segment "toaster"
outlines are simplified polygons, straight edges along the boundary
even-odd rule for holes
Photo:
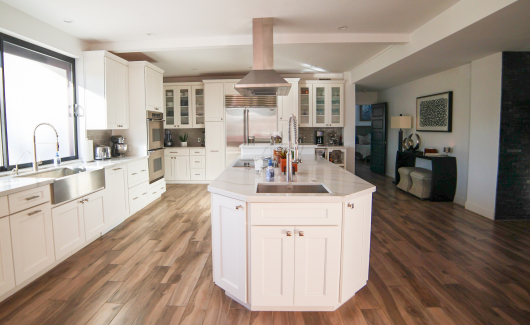
[[[111,157],[111,147],[102,145],[95,148],[95,150],[94,159],[99,160],[110,159]]]

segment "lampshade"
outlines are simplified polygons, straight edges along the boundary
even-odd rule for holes
[[[410,129],[412,124],[410,116],[394,116],[392,117],[391,118],[391,128],[402,129]]]

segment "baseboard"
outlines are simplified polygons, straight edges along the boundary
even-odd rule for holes
[[[495,220],[495,211],[493,210],[487,209],[479,205],[467,201],[466,203],[465,201],[465,209],[471,211],[491,220]]]
[[[453,202],[462,206],[465,206],[466,202],[466,198],[459,196],[455,196]]]
[[[166,184],[209,184],[213,181],[206,180],[196,181],[186,180],[188,181],[170,181],[166,180]]]

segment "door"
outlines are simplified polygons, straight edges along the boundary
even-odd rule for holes
[[[5,217],[0,219],[0,296],[15,287],[15,279],[13,259],[12,251],[11,236],[9,220],[9,217]]]
[[[165,128],[176,128],[177,123],[175,115],[175,105],[176,91],[176,87],[165,87],[164,90],[164,96],[165,118]]]
[[[174,159],[174,171],[175,175],[174,179],[177,180],[190,180],[190,174],[189,157],[187,156],[175,156]]]
[[[327,100],[328,95],[327,87],[323,85],[313,85],[313,93],[314,97],[313,102],[313,127],[324,127],[328,125],[327,116],[327,105],[328,107]]]
[[[372,196],[368,195],[353,200],[344,204],[344,210],[342,242],[343,251],[342,252],[342,263],[341,302],[344,302],[351,298],[354,294],[366,284],[368,277],[370,250],[371,207],[372,205]]]
[[[294,235],[295,237],[295,251],[294,255],[295,261],[294,306],[325,306],[338,304],[339,298],[339,290],[341,238],[340,227],[336,226],[296,226]]]
[[[205,109],[204,102],[205,104],[204,91],[204,86],[193,86],[192,89],[193,98],[192,102],[193,112],[194,112],[193,127],[204,127],[205,119]]]
[[[109,168],[105,170],[105,176],[106,188],[104,191],[104,212],[106,227],[108,229],[112,228],[127,218],[129,213],[128,200],[127,169],[126,164],[121,165],[111,169]]]
[[[177,87],[177,93],[178,97],[177,104],[177,128],[192,128],[192,121],[193,115],[191,102],[192,102],[191,96],[192,91],[191,87]]]
[[[225,149],[226,151],[225,142],[225,135],[224,122],[206,122],[205,132],[206,160],[206,180],[213,180],[225,169]]]
[[[51,205],[47,203],[18,213],[10,216],[10,223],[12,239],[13,257],[15,268],[15,274],[16,284],[18,285],[36,274],[50,265],[55,261],[54,244],[54,238],[52,226]]]
[[[303,85],[299,87],[299,127],[312,127],[313,123],[312,116],[312,89],[311,85]]]
[[[175,169],[174,162],[175,156],[164,156],[165,164],[165,174],[164,178],[169,181],[171,181],[175,180],[175,176],[174,169]]]
[[[204,87],[205,98],[205,122],[214,122],[223,121],[224,117],[224,83],[206,83]]]
[[[100,237],[102,232],[105,228],[106,224],[106,219],[104,213],[104,190],[92,194],[84,198],[83,207],[83,213],[85,225],[85,237],[87,241]]]
[[[55,254],[57,260],[67,255],[82,245],[86,239],[83,209],[84,198],[82,198],[52,209],[53,227],[53,235],[55,247]]]
[[[243,303],[247,303],[247,253],[246,249],[247,245],[246,210],[246,203],[241,201],[236,200],[218,195],[212,195],[212,231],[213,251],[214,275],[214,282],[220,287]]]
[[[294,300],[295,250],[295,230],[294,226],[251,226],[251,268],[250,272],[251,280],[251,284],[252,304],[258,306],[293,306]]]
[[[343,110],[344,112],[343,93],[343,85],[330,85],[330,99],[331,101],[328,112],[328,116],[329,126],[334,127],[344,127],[344,117]]]
[[[387,103],[380,103],[378,104],[373,104],[372,107],[371,136],[371,156],[370,169],[374,172],[385,176],[386,148],[386,117]]]

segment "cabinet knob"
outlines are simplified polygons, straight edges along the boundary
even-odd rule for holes
[[[299,236],[304,236],[304,231],[300,231],[299,234]]]
[[[287,231],[286,235],[287,233],[287,236],[292,236],[292,232],[291,231]]]
[[[348,207],[352,209],[354,209],[354,204],[352,203],[348,203],[347,206]]]
[[[237,207],[236,205],[236,210],[239,210],[244,208],[240,205],[238,205]]]

